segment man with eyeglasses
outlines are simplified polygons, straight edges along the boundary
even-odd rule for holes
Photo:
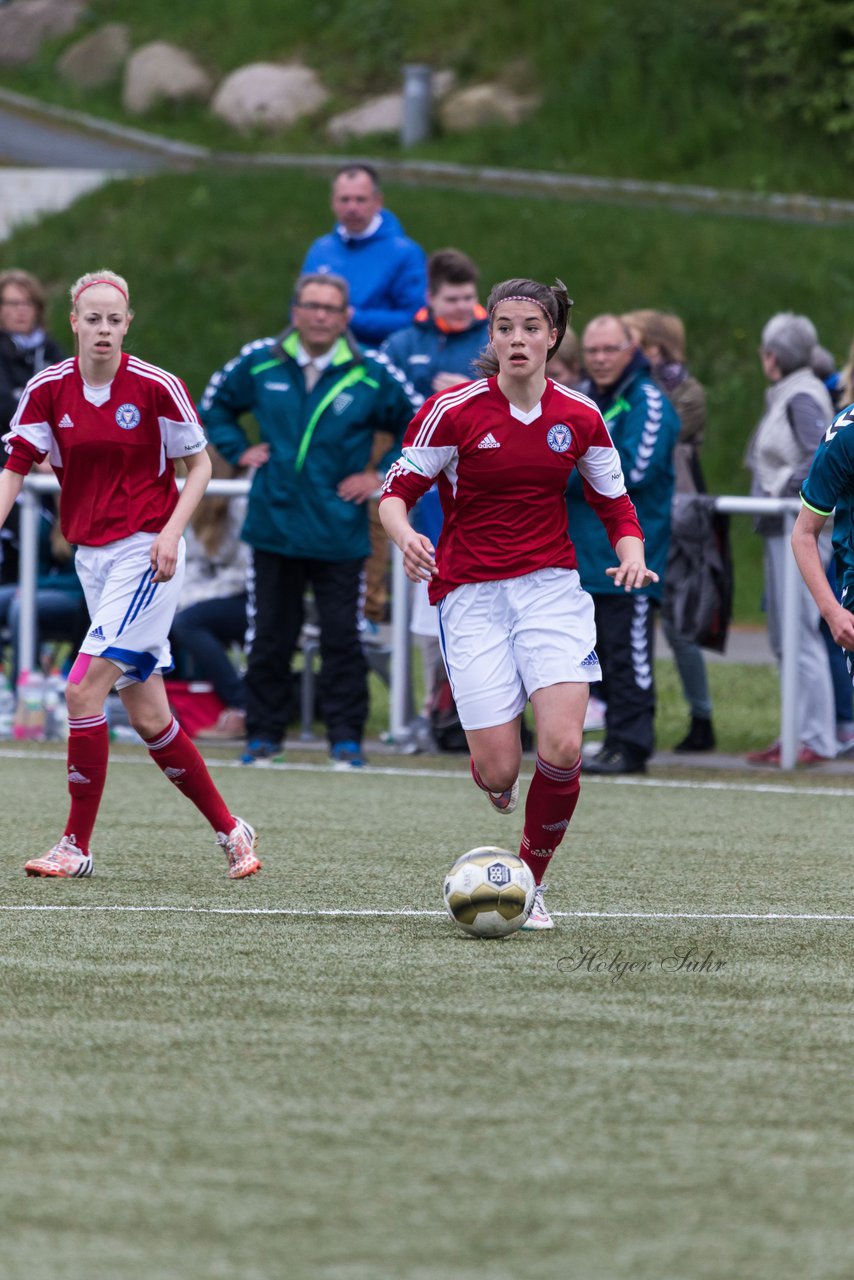
[[[576,548],[582,585],[594,598],[597,639],[596,648],[603,674],[602,695],[606,702],[605,737],[601,750],[583,765],[587,774],[612,775],[643,772],[653,751],[655,701],[653,655],[655,609],[660,601],[670,538],[670,518],[674,479],[672,456],[679,430],[678,414],[651,377],[649,365],[621,318],[606,313],[591,320],[582,334],[582,358],[588,380],[580,387],[599,407],[620,456],[626,486],[644,531],[646,563],[661,579],[638,593],[625,594],[605,573],[608,548],[604,530],[584,498],[581,476],[572,475],[567,493],[570,535]]]
[[[421,399],[394,366],[362,351],[348,330],[350,310],[347,281],[336,275],[315,273],[302,276],[295,287],[290,326],[278,337],[253,342],[211,379],[200,406],[209,440],[232,464],[255,469],[242,536],[253,548],[253,570],[248,587],[251,646],[246,674],[248,743],[242,762],[250,764],[276,756],[281,750],[292,704],[291,662],[303,624],[305,590],[311,587],[318,615],[322,669],[319,696],[334,765],[345,769],[363,766],[362,737],[368,710],[367,666],[359,634],[359,609],[364,563],[370,549],[366,500],[380,487],[385,469],[398,454],[403,432]],[[374,462],[375,435],[386,432],[394,444],[377,466]],[[259,440],[252,444],[240,419],[251,412],[257,421]]]

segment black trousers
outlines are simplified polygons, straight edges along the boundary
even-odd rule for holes
[[[293,706],[291,662],[304,620],[304,599],[307,587],[312,589],[318,616],[322,668],[318,685],[319,704],[330,744],[346,741],[361,742],[368,711],[367,665],[358,630],[364,559],[333,561],[293,558],[254,549],[249,595],[248,665],[245,680],[247,699],[247,737],[282,743]]]
[[[606,749],[620,749],[634,761],[646,761],[654,749],[655,690],[654,685],[654,627],[656,602],[643,595],[625,593],[618,595],[594,594],[597,639],[596,648],[603,674],[601,689],[607,707],[605,745]]]

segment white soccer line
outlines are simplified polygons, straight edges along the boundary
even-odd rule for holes
[[[254,916],[381,918],[390,917],[410,917],[423,918],[446,917],[447,913],[439,910],[393,909],[389,910],[320,908],[314,909],[284,908],[217,908],[166,906],[47,904],[24,904],[20,905],[0,905],[0,911],[15,912],[81,912],[158,913]],[[843,915],[808,913],[740,913],[647,912],[551,911],[552,916],[568,919],[603,920],[622,919],[676,921],[694,920],[707,921],[802,922],[854,923],[854,915]]]
[[[582,771],[584,786],[623,786],[650,789],[678,789],[716,791],[734,791],[752,794],[854,798],[854,785],[846,787],[834,786],[819,787],[772,783],[678,779],[662,779],[639,776],[606,778],[586,776]],[[337,776],[364,779],[376,776],[448,780],[471,784],[470,773],[432,768],[408,768],[372,764],[363,771],[337,772]],[[252,766],[253,770],[277,772],[331,773],[330,765],[325,760],[321,763],[268,763]],[[0,759],[27,759],[33,761],[66,761],[66,752],[46,751],[33,752],[5,747],[0,749]],[[150,765],[148,754],[134,756],[111,755],[110,767],[121,765]],[[206,758],[206,763],[217,768],[247,769],[237,759]],[[530,776],[524,775],[522,782],[528,781]]]

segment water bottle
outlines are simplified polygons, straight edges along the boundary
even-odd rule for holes
[[[22,671],[19,676],[17,688],[18,695],[13,727],[13,737],[18,740],[45,740],[45,707],[44,703],[45,679],[42,673]]]
[[[15,711],[15,694],[0,675],[0,739],[11,738],[12,734]]]
[[[44,697],[44,708],[45,716],[44,735],[46,740],[67,739],[68,733],[67,717],[65,712],[64,693],[66,681],[59,671],[53,670],[46,679]]]

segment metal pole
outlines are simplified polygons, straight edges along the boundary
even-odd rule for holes
[[[393,742],[400,743],[409,737],[410,686],[409,581],[404,570],[402,553],[396,545],[391,545],[392,591],[391,616],[391,651],[389,701],[389,731]]]
[[[798,675],[800,594],[803,589],[798,568],[791,547],[791,536],[796,517],[795,512],[787,511],[783,514],[784,536],[784,560],[782,614],[781,703],[780,764],[782,769],[793,769],[796,764],[798,745]]]
[[[41,506],[38,494],[25,486],[20,495],[20,527],[19,594],[20,611],[18,637],[18,659],[20,672],[31,672],[35,669],[36,651],[36,600],[38,565],[39,524],[41,517]]]
[[[409,64],[404,66],[402,127],[401,125],[401,146],[408,148],[426,140],[430,136],[432,121],[432,68],[424,64]]]

